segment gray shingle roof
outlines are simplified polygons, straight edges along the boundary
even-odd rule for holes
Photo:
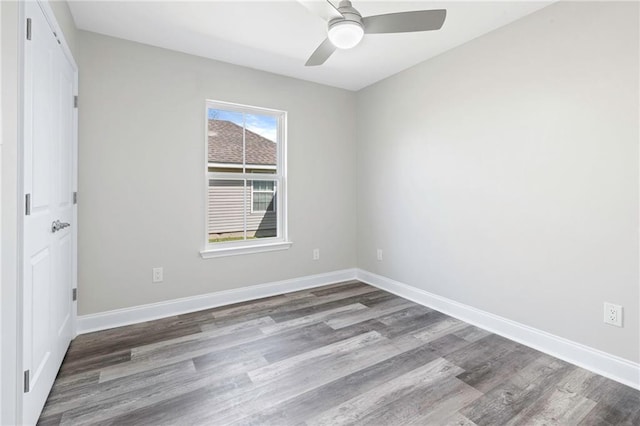
[[[233,122],[220,120],[208,120],[208,161],[211,163],[221,163],[242,164],[243,128]],[[269,165],[276,165],[277,161],[276,145],[277,144],[247,129],[245,134],[246,146],[246,164]]]

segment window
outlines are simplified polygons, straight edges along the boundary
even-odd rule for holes
[[[291,243],[287,241],[286,210],[286,171],[285,158],[286,112],[214,101],[206,101],[206,165],[207,187],[206,218],[206,242],[201,254],[204,258],[288,248]]]
[[[275,207],[276,196],[275,189],[276,187],[273,181],[262,181],[254,180],[252,183],[252,213],[261,212],[275,212]]]

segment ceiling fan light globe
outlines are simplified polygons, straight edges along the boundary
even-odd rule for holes
[[[329,27],[328,34],[329,39],[334,46],[340,49],[349,49],[355,47],[362,40],[364,33],[363,27],[359,23],[351,21],[343,21],[334,24]]]

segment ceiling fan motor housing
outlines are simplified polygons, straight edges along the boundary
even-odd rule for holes
[[[349,0],[342,0],[339,4],[338,11],[344,16],[341,18],[335,18],[329,21],[329,28],[338,23],[347,21],[350,22],[354,22],[362,26],[362,17],[358,11],[354,8]]]

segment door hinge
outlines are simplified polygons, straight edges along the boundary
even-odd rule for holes
[[[73,204],[77,204],[78,200],[78,198],[77,191],[75,192],[73,192]]]
[[[31,214],[31,194],[29,193],[28,192],[25,196],[25,215],[27,215],[27,216]]]
[[[77,301],[77,288],[73,288],[72,291],[72,301]]]
[[[28,393],[30,390],[30,370],[25,370],[24,373],[23,378],[24,376],[24,393]]]
[[[26,25],[26,38],[27,40],[31,40],[32,38],[32,22],[31,18],[27,18]]]
[[[74,95],[74,108],[78,108],[78,96],[76,95]]]

